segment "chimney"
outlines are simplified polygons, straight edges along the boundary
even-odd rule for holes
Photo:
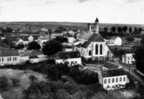
[[[94,32],[97,34],[99,34],[99,21],[97,17],[94,24]]]

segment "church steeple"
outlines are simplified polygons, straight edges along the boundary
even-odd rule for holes
[[[94,24],[94,32],[97,34],[99,34],[99,21],[97,17]]]

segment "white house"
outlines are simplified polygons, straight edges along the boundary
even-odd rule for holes
[[[122,38],[118,37],[112,37],[111,39],[107,40],[106,41],[107,45],[110,46],[121,46],[122,44]]]
[[[34,41],[34,37],[30,35],[28,38],[29,43],[30,42]]]
[[[99,81],[101,85],[102,85],[105,90],[114,90],[118,89],[125,88],[126,84],[130,83],[129,82],[129,79],[127,75],[124,71],[125,70],[120,69],[116,69],[114,70],[110,70],[102,71],[101,75],[99,77]]]
[[[56,55],[56,59],[55,60],[57,64],[64,63],[68,63],[69,66],[77,65],[81,65],[82,63],[82,62],[79,52],[73,51],[69,51],[67,52],[61,52]]]
[[[16,45],[21,44],[28,45],[29,41],[24,41],[23,39],[19,38],[17,42],[16,40]]]
[[[122,63],[129,64],[134,64],[135,63],[134,54],[132,53],[127,53],[123,55],[122,56]]]
[[[19,54],[18,50],[11,49],[7,48],[4,48],[0,47],[0,65],[13,65],[20,64],[24,62],[25,62],[21,56]]]
[[[85,37],[82,33],[82,36],[79,37],[84,37],[84,38],[86,42],[80,47],[76,49],[79,50],[81,54],[81,56],[82,56],[87,59],[91,59],[90,58],[94,59],[101,58],[112,57],[112,54],[105,41],[103,37],[100,35],[99,30],[99,22],[97,18],[95,22],[92,26],[90,24],[89,26],[89,31],[86,35]],[[93,29],[91,28],[93,25]],[[79,39],[82,40],[82,38]]]

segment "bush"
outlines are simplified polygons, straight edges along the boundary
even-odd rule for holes
[[[24,90],[24,97],[25,95],[24,99],[53,99],[52,93],[50,92],[52,92],[50,86],[48,86],[48,84],[44,82],[41,82],[37,83],[32,83],[30,87],[28,89]]]
[[[10,85],[7,78],[3,76],[4,77],[0,77],[0,92],[7,91],[10,87]]]
[[[18,87],[20,85],[20,81],[17,79],[13,78],[12,80],[11,78],[13,87]]]

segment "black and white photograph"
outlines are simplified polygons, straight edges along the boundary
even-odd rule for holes
[[[0,99],[144,99],[144,0],[0,0]]]

